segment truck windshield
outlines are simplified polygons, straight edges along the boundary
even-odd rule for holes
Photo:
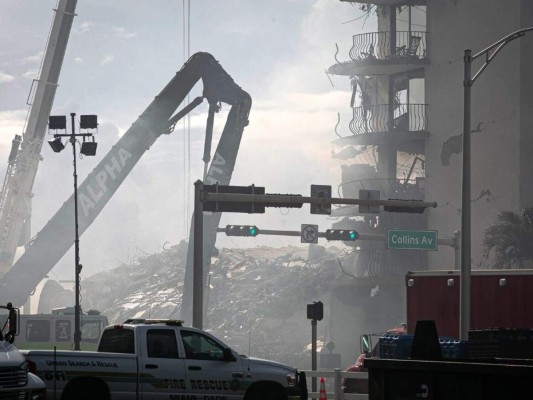
[[[98,348],[98,352],[107,352],[135,354],[134,338],[134,334],[132,330],[124,329],[108,329],[103,332]]]

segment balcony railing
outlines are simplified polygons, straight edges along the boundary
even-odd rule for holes
[[[377,32],[355,35],[353,37],[353,45],[350,51],[350,58],[355,61],[368,60],[392,60],[396,59],[415,60],[426,59],[427,46],[426,35],[427,33],[423,31],[404,31],[386,32]]]
[[[393,111],[389,105],[380,105],[362,106],[353,108],[353,117],[349,125],[350,131],[356,135],[360,134],[382,132],[389,132],[397,130],[409,131],[410,132],[425,131],[427,127],[426,114],[426,104],[397,104]]]

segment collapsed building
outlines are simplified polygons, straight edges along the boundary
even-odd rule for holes
[[[321,300],[328,310],[330,302],[329,294],[336,281],[354,277],[352,253],[334,246],[326,247],[313,245],[309,247],[295,246],[275,248],[261,246],[247,249],[220,249],[213,260],[207,284],[206,296],[207,312],[204,328],[211,331],[240,353],[285,362],[303,369],[310,368],[311,325],[306,313],[306,304]],[[95,309],[107,316],[110,324],[119,323],[131,318],[179,318],[182,301],[183,283],[187,254],[187,242],[182,242],[159,253],[142,255],[113,269],[92,276],[83,280],[81,291],[84,310]],[[325,311],[324,320],[318,323],[319,350],[323,351],[325,360],[331,354],[338,354],[336,342],[332,340],[329,312]],[[50,281],[51,288],[43,290],[40,303],[45,307],[38,312],[47,312],[55,307],[62,306],[65,298],[72,298],[72,292],[63,293]],[[185,321],[186,326],[192,321]]]

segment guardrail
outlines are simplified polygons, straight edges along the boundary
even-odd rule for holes
[[[311,388],[310,382],[313,378],[317,378],[317,389],[320,390],[320,378],[324,377],[326,381],[326,388],[333,388],[334,392],[326,391],[327,399],[340,400],[368,400],[368,394],[361,394],[343,393],[342,388],[342,382],[343,378],[368,379],[368,372],[347,372],[340,369],[335,369],[333,370],[322,370],[318,371],[304,370],[300,371],[305,373],[308,380],[308,388]],[[320,399],[320,392],[313,392],[309,389],[308,394],[308,399]]]

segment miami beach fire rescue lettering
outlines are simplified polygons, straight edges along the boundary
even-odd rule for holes
[[[191,390],[225,391],[235,390],[235,385],[233,381],[219,380],[216,379],[212,380],[189,380]],[[227,396],[221,395],[201,394],[203,395],[177,394],[170,394],[170,400],[227,400]],[[177,387],[187,390],[181,379],[178,385],[174,384],[173,387]]]

